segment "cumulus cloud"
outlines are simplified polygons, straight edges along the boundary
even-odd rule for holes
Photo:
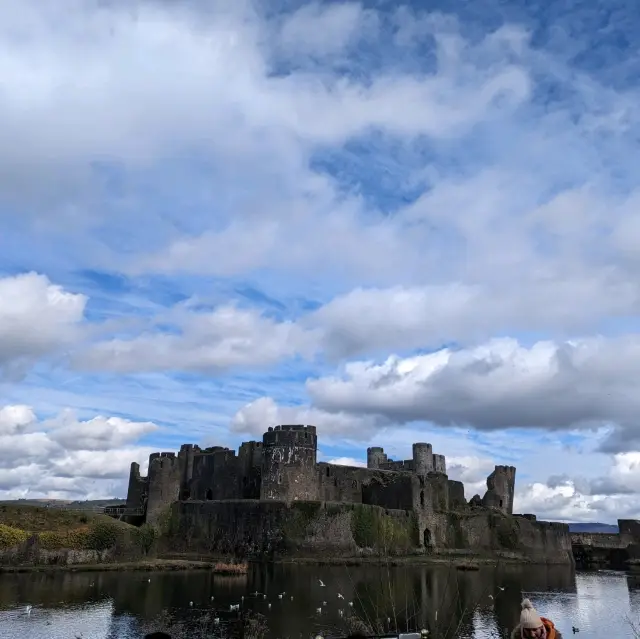
[[[221,306],[210,312],[179,313],[171,331],[159,330],[127,339],[115,339],[98,343],[77,356],[75,362],[78,367],[99,370],[109,370],[122,372],[180,370],[197,371],[218,374],[234,368],[250,366],[261,367],[274,364],[285,358],[311,354],[315,351],[313,333],[304,330],[291,321],[277,321],[266,317],[254,309],[245,310],[232,306]]]
[[[307,388],[314,405],[323,410],[382,417],[394,422],[427,421],[442,425],[466,425],[486,430],[514,427],[540,429],[596,428],[608,425],[617,429],[603,444],[603,450],[615,451],[637,446],[640,433],[637,428],[638,396],[634,388],[640,379],[638,363],[640,340],[632,335],[618,338],[590,338],[561,343],[541,341],[527,347],[512,339],[495,339],[475,348],[449,349],[407,358],[391,357],[381,364],[365,361],[347,363],[341,376],[308,380]]]
[[[130,463],[135,460],[144,467],[153,448],[135,444],[141,437],[156,430],[155,424],[112,417],[96,417],[83,421],[74,416],[73,411],[66,411],[53,419],[39,420],[30,406],[8,406],[0,408],[0,422],[4,427],[0,435],[0,495],[4,498],[37,498],[42,497],[66,499],[125,497]]]
[[[68,292],[60,286],[54,284],[44,275],[31,272],[13,276],[0,278],[0,375],[21,372],[26,366],[39,358],[56,352],[79,338],[87,299],[84,295]]]
[[[368,440],[379,427],[382,420],[375,417],[365,416],[355,416],[341,412],[330,413],[320,410],[303,406],[299,407],[280,406],[271,397],[262,397],[242,407],[233,417],[231,427],[235,432],[246,433],[256,436],[261,436],[269,426],[284,424],[305,424],[317,426],[323,437],[335,435],[356,440]]]

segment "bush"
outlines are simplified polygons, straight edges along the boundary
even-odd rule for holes
[[[67,536],[63,533],[52,531],[46,531],[40,533],[37,535],[40,547],[47,550],[55,550],[69,547]]]
[[[121,532],[117,525],[103,521],[98,521],[93,523],[88,532],[87,547],[92,550],[103,551],[112,548],[117,545],[121,538]]]
[[[152,526],[148,524],[144,524],[139,528],[135,529],[135,541],[144,554],[149,554],[153,547],[157,536],[156,529]]]
[[[0,524],[0,548],[10,548],[18,545],[26,541],[29,536],[27,532],[23,530]]]

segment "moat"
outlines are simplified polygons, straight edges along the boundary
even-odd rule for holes
[[[253,566],[247,577],[220,577],[205,573],[71,573],[3,575],[0,581],[0,624],[3,639],[67,639],[72,636],[87,639],[139,639],[141,627],[167,611],[177,619],[192,619],[209,611],[220,618],[219,632],[236,613],[229,612],[229,606],[236,603],[265,615],[269,637],[308,637],[317,632],[340,632],[345,617],[338,611],[348,609],[362,618],[380,617],[382,623],[399,629],[428,627],[435,636],[463,639],[487,639],[500,636],[517,621],[522,594],[531,597],[540,610],[552,618],[568,638],[574,625],[582,638],[633,636],[628,620],[640,619],[640,579],[619,571],[576,572],[567,566],[483,568],[473,572],[458,571],[445,567],[390,568],[360,567],[354,568],[281,565]],[[266,592],[266,599],[251,593]]]

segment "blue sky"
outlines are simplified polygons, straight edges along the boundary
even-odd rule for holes
[[[317,423],[323,460],[363,461],[367,445],[379,444],[396,457],[409,456],[412,441],[429,441],[449,459],[450,474],[465,481],[470,498],[497,462],[518,465],[517,507],[552,519],[609,521],[640,514],[640,463],[638,325],[639,180],[635,168],[638,134],[638,12],[634,4],[620,0],[600,9],[591,3],[467,2],[433,4],[377,2],[268,3],[178,3],[141,0],[127,11],[115,3],[69,0],[68,21],[55,20],[58,3],[29,1],[0,8],[0,58],[5,96],[0,106],[0,349],[0,467],[0,495],[73,497],[123,494],[129,462],[187,442],[236,446],[277,422]]]

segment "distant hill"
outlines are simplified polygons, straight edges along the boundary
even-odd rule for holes
[[[617,534],[619,530],[618,526],[609,524],[599,523],[568,523],[570,532],[581,533],[600,533]]]
[[[102,508],[108,505],[125,505],[126,499],[112,499],[76,501],[49,499],[29,499],[7,500],[0,500],[0,504],[6,504],[14,506],[32,506],[43,507],[78,510],[92,510],[98,508]]]

